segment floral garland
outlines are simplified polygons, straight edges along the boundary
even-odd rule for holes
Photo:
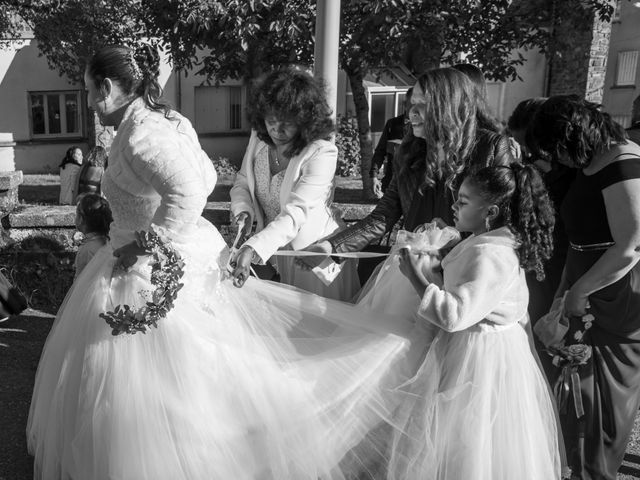
[[[152,326],[157,328],[157,323],[160,319],[165,318],[168,312],[173,308],[178,292],[183,286],[180,280],[184,274],[184,261],[178,252],[168,242],[153,230],[148,232],[144,231],[138,232],[139,242],[144,251],[153,257],[151,279],[151,283],[156,287],[151,296],[151,300],[144,306],[134,310],[128,305],[117,305],[113,311],[102,312],[99,316],[104,319],[112,329],[112,334],[116,336],[123,333],[132,334],[139,332],[145,333]]]
[[[587,331],[592,327],[595,318],[592,314],[588,313],[581,317],[583,330],[577,329],[573,334],[573,339],[577,342],[565,346],[565,339],[561,343],[547,348],[547,352],[553,357],[552,364],[562,370],[553,388],[561,414],[567,411],[569,395],[572,394],[575,411],[577,418],[581,418],[585,414],[580,389],[580,377],[578,371],[579,367],[587,364],[592,355],[592,347],[584,343],[584,338]]]

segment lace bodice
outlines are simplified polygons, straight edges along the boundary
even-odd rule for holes
[[[193,232],[204,208],[207,197],[215,185],[216,175],[213,165],[199,145],[196,134],[188,120],[173,111],[171,119],[166,119],[162,113],[153,112],[146,108],[142,100],[138,99],[129,106],[121,123],[111,149],[109,159],[109,166],[103,178],[103,191],[110,203],[114,220],[111,227],[111,238],[116,247],[133,239],[133,231],[147,229],[153,224],[165,230],[169,237],[179,240]]]
[[[256,157],[254,165],[254,173],[256,181],[255,191],[257,199],[265,214],[265,223],[269,223],[275,219],[280,212],[280,193],[286,169],[274,175],[271,175],[269,160],[269,148],[263,148]]]

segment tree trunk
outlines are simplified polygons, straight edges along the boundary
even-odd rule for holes
[[[356,111],[356,118],[358,126],[361,158],[361,171],[363,187],[363,197],[368,200],[377,198],[374,192],[373,181],[369,174],[373,153],[371,133],[369,118],[369,107],[364,86],[364,76],[361,68],[346,70],[350,83]]]

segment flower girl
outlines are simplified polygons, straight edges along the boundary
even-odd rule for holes
[[[79,276],[81,272],[93,257],[98,250],[107,244],[110,225],[113,220],[111,211],[107,200],[103,197],[97,194],[88,193],[83,195],[79,198],[76,210],[76,217],[75,222],[77,230],[82,233],[84,237],[76,255],[75,264],[75,279]]]
[[[398,390],[406,398],[399,409],[389,468],[389,479],[402,479],[547,480],[560,478],[562,469],[556,419],[548,385],[531,349],[526,329],[528,296],[524,271],[533,271],[543,276],[543,261],[549,258],[552,248],[553,211],[541,179],[533,167],[515,164],[510,167],[487,167],[464,180],[453,208],[456,229],[473,234],[455,246],[440,263],[427,254],[419,254],[404,248],[399,266],[421,299],[417,319],[439,328],[424,361],[413,378]]]

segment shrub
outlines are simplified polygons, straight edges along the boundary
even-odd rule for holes
[[[236,174],[238,170],[234,164],[230,162],[228,158],[220,156],[218,156],[212,160],[218,176],[232,176]]]
[[[361,172],[361,160],[357,122],[355,117],[351,117],[339,115],[337,119],[338,132],[337,133],[335,143],[338,149],[338,159],[336,171],[336,175],[346,177],[358,176]]]

